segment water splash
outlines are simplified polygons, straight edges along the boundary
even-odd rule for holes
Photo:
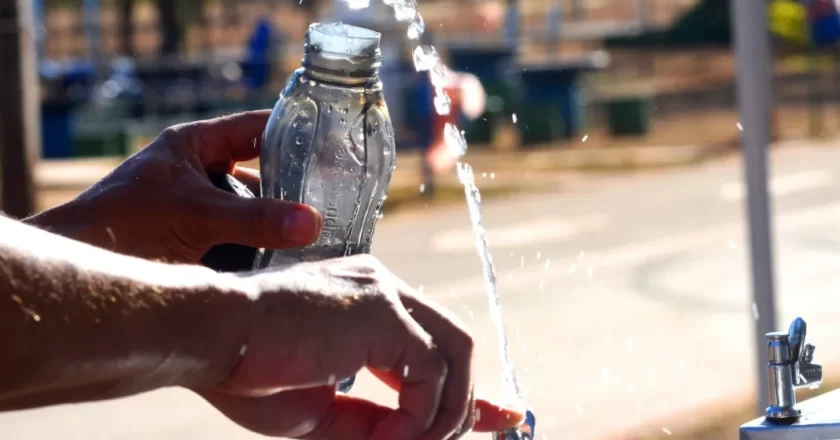
[[[483,280],[489,308],[489,312],[497,333],[504,383],[510,398],[514,399],[514,403],[522,405],[522,393],[516,378],[514,365],[511,357],[507,333],[503,320],[501,300],[498,290],[497,276],[482,221],[480,192],[475,183],[475,177],[472,169],[467,163],[459,162],[456,169],[458,179],[463,185],[475,237],[478,254],[482,262]],[[429,45],[418,45],[413,53],[415,67],[418,72],[427,71],[435,91],[434,103],[436,112],[441,115],[449,115],[451,108],[451,100],[445,89],[451,77],[449,70],[441,60],[433,46]],[[419,40],[425,30],[425,24],[421,15],[417,10],[417,0],[382,0],[393,9],[395,20],[402,22],[409,22],[407,37],[412,40]],[[444,138],[448,151],[455,157],[461,157],[466,153],[468,146],[463,134],[454,124],[445,124]],[[359,4],[366,0],[343,0]],[[467,312],[472,316],[471,310]]]
[[[510,348],[506,329],[503,320],[501,300],[498,290],[497,276],[482,221],[481,204],[481,197],[480,192],[476,185],[473,170],[469,165],[462,162],[457,165],[457,177],[464,187],[470,216],[475,236],[478,253],[482,263],[484,286],[489,305],[490,316],[496,329],[500,347],[500,353],[504,383],[510,396],[521,402],[521,390],[516,378],[515,369],[510,353]]]
[[[447,149],[452,156],[459,158],[465,155],[468,145],[463,133],[454,125],[446,122],[444,130],[444,139]]]

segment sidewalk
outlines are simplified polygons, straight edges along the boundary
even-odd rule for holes
[[[696,163],[721,153],[721,147],[689,146],[595,148],[566,148],[554,147],[506,152],[496,152],[486,148],[473,148],[463,160],[472,166],[484,189],[504,192],[537,190],[577,181],[584,171],[613,171],[671,167]],[[63,160],[42,160],[35,166],[35,180],[41,196],[39,203],[40,208],[46,208],[70,199],[105,176],[122,161],[118,158],[88,158]],[[392,182],[390,200],[394,203],[401,203],[414,198],[421,199],[422,169],[422,155],[415,151],[398,153],[397,167]],[[460,188],[455,172],[438,175],[436,185],[443,191]],[[242,165],[258,168],[259,164],[256,160]]]

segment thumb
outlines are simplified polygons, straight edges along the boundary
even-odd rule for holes
[[[281,249],[308,246],[317,240],[323,230],[323,222],[320,213],[310,206],[267,198],[257,198],[251,199],[220,191],[212,204],[210,218],[200,219],[205,225],[208,245],[231,243],[257,248]]]

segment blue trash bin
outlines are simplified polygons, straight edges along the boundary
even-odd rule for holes
[[[58,101],[42,103],[41,112],[42,158],[47,159],[69,158],[74,156],[73,145],[72,122],[71,114],[73,109],[73,104],[68,101],[62,102]]]
[[[835,9],[833,12],[829,13],[824,16],[817,19],[812,23],[812,37],[816,45],[825,45],[833,43],[840,39],[840,15]]]
[[[573,66],[564,66],[543,65],[539,66],[530,66],[523,68],[521,73],[525,98],[526,102],[545,104],[556,109],[561,119],[558,123],[563,127],[562,137],[567,138],[578,136],[583,130],[585,123],[584,113],[585,105],[583,94],[579,82],[579,78],[584,69]]]
[[[516,54],[514,50],[504,45],[479,45],[473,44],[457,44],[449,46],[449,66],[452,70],[471,73],[480,79],[488,97],[488,108],[484,115],[464,125],[467,140],[471,143],[482,144],[487,144],[491,143],[496,123],[501,120],[510,118],[510,114],[518,112],[521,101],[520,84],[520,78],[515,65]]]

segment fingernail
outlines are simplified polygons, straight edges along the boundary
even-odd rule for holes
[[[526,417],[526,411],[524,408],[520,407],[505,406],[502,410],[506,415],[506,417],[509,417],[512,424],[513,423],[520,424],[524,422]]]
[[[282,225],[282,233],[284,238],[292,242],[308,245],[315,241],[320,236],[323,225],[320,214],[312,208],[307,206],[301,206],[296,209],[284,217]]]

